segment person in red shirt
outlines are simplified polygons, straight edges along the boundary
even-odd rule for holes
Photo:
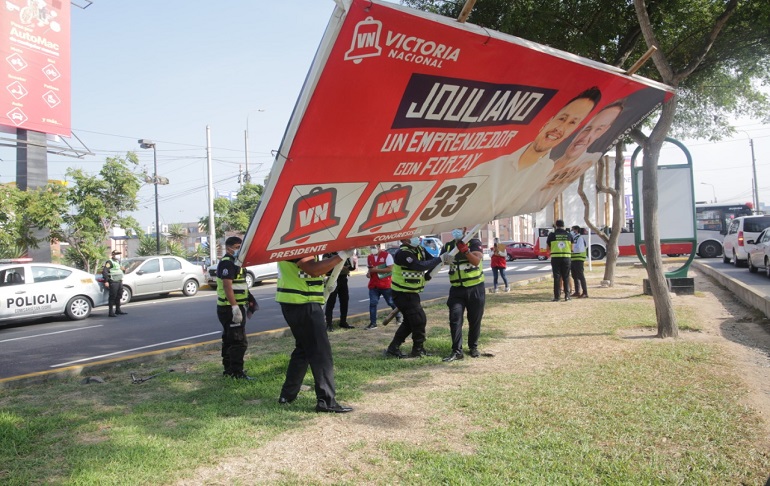
[[[388,305],[395,310],[395,305],[393,301],[391,287],[391,275],[394,262],[392,254],[382,250],[380,245],[373,245],[370,249],[370,253],[367,259],[367,265],[368,269],[367,274],[369,281],[368,287],[369,291],[370,317],[370,323],[364,330],[370,330],[378,327],[376,322],[377,308],[380,298],[383,297]],[[402,317],[399,312],[396,317],[398,323],[402,323]]]
[[[508,293],[510,289],[505,272],[507,265],[507,253],[505,245],[499,242],[499,238],[494,238],[494,243],[490,250],[491,250],[491,266],[493,274],[493,293],[497,293],[498,285],[498,274],[501,278],[505,285],[504,291]]]

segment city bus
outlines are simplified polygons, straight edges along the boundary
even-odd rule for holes
[[[720,204],[716,203],[714,204],[696,204],[697,250],[697,254],[703,258],[716,258],[722,254],[723,239],[732,220],[737,217],[744,216],[751,216],[753,213],[751,206],[739,203],[732,203]]]

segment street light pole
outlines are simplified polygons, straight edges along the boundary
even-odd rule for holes
[[[244,183],[250,183],[251,177],[249,171],[249,114],[256,112],[264,112],[264,109],[259,109],[251,112],[247,114],[246,123],[246,129],[244,132],[245,161],[245,166]]]
[[[756,167],[753,140],[750,136],[748,141],[750,142],[752,162],[753,180],[754,205],[754,211],[759,211],[759,202],[758,187]]]
[[[157,157],[156,144],[150,140],[140,139],[138,141],[142,149],[153,148],[154,171],[153,178],[155,209],[155,222],[156,244],[156,254],[160,255],[160,236],[159,217],[158,194],[158,183],[159,183],[157,167]]]

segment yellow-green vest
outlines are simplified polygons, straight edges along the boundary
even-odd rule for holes
[[[289,304],[324,303],[324,280],[323,276],[313,277],[302,271],[295,262],[287,261],[278,262],[279,275],[277,283],[276,298],[276,302]]]
[[[123,272],[119,261],[112,259],[110,259],[111,266],[108,273],[109,274],[109,278],[111,282],[119,282],[123,280],[124,272]]]
[[[418,270],[411,270],[394,263],[392,273],[392,277],[391,286],[392,290],[407,293],[420,293],[424,289],[425,283],[425,272]],[[402,245],[399,250],[402,251],[407,251],[414,254],[418,260],[424,260],[424,253],[418,248]]]
[[[238,268],[238,274],[232,279],[232,286],[237,305],[247,305],[248,301],[248,289],[245,276],[246,274],[245,270],[241,267],[235,267]],[[227,306],[231,305],[226,296],[222,280],[219,276],[217,271],[217,306]],[[234,261],[234,257],[230,255],[225,255],[222,259],[222,261]]]
[[[575,252],[571,250],[571,260],[576,261],[585,261],[587,257],[587,249],[586,247],[583,251],[579,252]],[[576,238],[582,238],[579,234]]]
[[[569,233],[555,233],[555,238],[550,244],[551,258],[571,258],[571,249],[572,247]]]
[[[458,252],[454,256],[454,261],[450,264],[449,277],[451,285],[455,287],[471,287],[479,284],[484,283],[483,266],[481,261],[478,267],[470,264],[466,255]],[[449,252],[456,246],[456,242],[453,240],[444,245],[443,252]]]

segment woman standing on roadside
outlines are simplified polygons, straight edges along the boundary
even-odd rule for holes
[[[492,254],[491,259],[491,266],[493,274],[493,288],[492,293],[497,293],[498,285],[498,274],[502,279],[502,280],[505,285],[504,291],[509,292],[509,286],[505,272],[507,265],[507,254],[505,245],[499,242],[499,238],[494,238],[494,243],[490,250]]]

